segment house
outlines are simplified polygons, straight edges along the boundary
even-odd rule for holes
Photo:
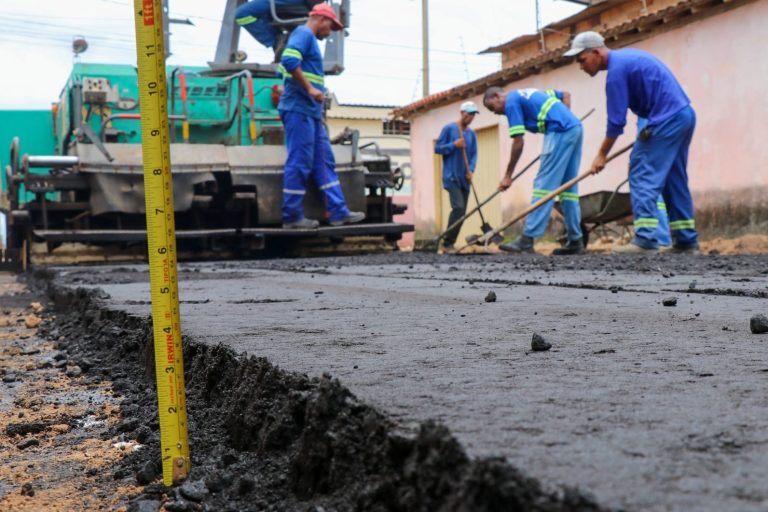
[[[569,90],[573,96],[573,111],[580,117],[594,107],[595,113],[584,122],[585,137],[582,166],[586,171],[603,138],[606,123],[605,72],[592,79],[580,70],[576,63],[562,57],[574,35],[587,29],[603,33],[609,48],[635,47],[651,52],[667,64],[680,81],[692,101],[698,120],[689,160],[689,178],[697,209],[697,225],[705,235],[737,235],[748,232],[765,232],[768,227],[768,174],[763,167],[768,160],[766,118],[768,108],[763,90],[768,82],[765,21],[768,17],[768,0],[616,0],[584,2],[589,4],[583,11],[546,27],[538,34],[522,36],[483,52],[501,54],[502,70],[479,79],[422,99],[394,111],[395,116],[411,121],[411,154],[414,213],[417,239],[428,239],[445,227],[450,206],[440,184],[440,160],[432,153],[433,144],[443,125],[456,119],[460,103],[470,99],[482,105],[482,95],[489,85],[507,89],[530,88]],[[479,161],[475,180],[482,198],[491,194],[503,174],[511,146],[505,119],[482,108],[473,125],[479,139]],[[485,210],[486,218],[494,227],[530,202],[535,167]],[[580,194],[613,189],[627,176],[628,156],[613,161],[605,171],[580,183]],[[525,149],[517,170],[539,154],[543,137],[527,133]],[[634,119],[630,112],[626,133],[617,142],[616,149],[634,140]],[[477,218],[462,230],[461,237],[479,230]]]
[[[400,119],[393,119],[392,112],[395,106],[351,104],[340,104],[334,93],[331,97],[331,105],[326,111],[326,120],[331,140],[346,129],[358,130],[360,135],[359,144],[364,153],[380,153],[390,157],[394,168],[398,167],[403,171],[405,178],[402,188],[394,193],[395,203],[409,206],[405,213],[394,217],[395,222],[413,223],[413,213],[411,197],[410,122]],[[414,233],[405,233],[399,243],[400,248],[412,248],[414,241]]]

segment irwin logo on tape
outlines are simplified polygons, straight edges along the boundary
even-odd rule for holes
[[[155,21],[154,4],[154,0],[143,0],[143,7],[142,11],[143,15],[143,21],[145,26],[154,26]]]

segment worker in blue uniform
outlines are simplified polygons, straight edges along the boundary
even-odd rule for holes
[[[289,7],[294,9],[298,8],[299,13],[304,9],[308,9],[316,4],[323,2],[325,0],[251,0],[239,6],[236,11],[235,16],[236,24],[247,30],[259,43],[268,48],[274,48],[277,59],[282,51],[282,44],[286,39],[279,37],[281,29],[275,26],[272,15],[270,1],[274,2],[276,10],[279,14],[281,8]],[[299,16],[303,18],[303,13],[292,17]]]
[[[271,14],[270,0],[253,0],[239,6],[236,11],[235,20],[237,24],[248,31],[259,43],[268,48],[275,48],[277,37],[277,30],[272,24],[273,20]],[[287,6],[301,6],[305,5],[305,0],[275,0],[275,4],[276,8]]]
[[[469,100],[460,106],[460,120],[444,126],[435,144],[435,153],[442,156],[443,164],[442,173],[443,187],[449,194],[450,204],[452,209],[448,219],[448,226],[452,225],[465,215],[467,206],[471,183],[477,160],[477,140],[475,132],[469,126],[479,112],[475,104]],[[452,253],[456,251],[454,245],[463,223],[458,223],[455,227],[445,234],[443,238],[443,253]]]
[[[366,217],[363,212],[350,212],[346,205],[340,182],[335,170],[335,162],[327,132],[323,122],[324,94],[324,81],[323,60],[318,41],[343,28],[332,7],[327,4],[318,4],[312,10],[306,24],[297,28],[292,32],[281,58],[279,69],[286,81],[278,108],[285,130],[288,157],[285,165],[282,218],[284,228],[312,229],[318,227],[319,221],[305,218],[302,206],[310,176],[323,194],[328,212],[330,224],[335,226],[360,222]]]
[[[659,243],[657,237],[659,225],[657,200],[662,194],[669,216],[669,224],[673,237],[671,252],[694,253],[698,251],[698,236],[695,228],[693,200],[688,186],[687,165],[689,148],[697,120],[689,99],[672,73],[662,62],[649,53],[635,49],[608,50],[600,33],[584,32],[575,36],[571,49],[564,55],[575,57],[583,71],[594,77],[600,71],[607,71],[606,87],[608,122],[605,138],[591,168],[596,173],[604,168],[609,153],[617,138],[623,133],[628,109],[639,117],[647,119],[647,125],[639,133],[630,158],[630,189],[634,219],[635,236],[630,244],[613,250],[619,253],[644,254],[657,252]]]
[[[505,91],[498,87],[491,87],[485,92],[484,105],[498,115],[506,115],[509,127],[509,135],[513,140],[511,154],[504,178],[500,182],[499,188],[506,191],[512,184],[511,178],[524,148],[523,136],[526,131],[544,134],[540,168],[535,179],[532,203],[536,202],[571,179],[577,176],[581,159],[583,136],[583,128],[580,121],[570,110],[570,93],[552,89],[548,90],[526,89]],[[581,216],[577,184],[559,195],[567,231],[567,243],[553,252],[558,255],[581,254],[585,252],[581,227]],[[547,227],[554,201],[549,201],[545,205],[530,213],[526,218],[522,235],[513,241],[499,246],[502,250],[515,253],[534,252],[534,240],[543,236]]]

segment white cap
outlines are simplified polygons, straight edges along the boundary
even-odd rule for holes
[[[572,42],[571,49],[564,54],[565,57],[573,57],[588,49],[600,48],[605,46],[605,40],[599,33],[592,31],[578,33]]]
[[[475,103],[471,101],[468,101],[461,104],[460,110],[461,112],[465,112],[475,114],[479,113],[479,111]]]

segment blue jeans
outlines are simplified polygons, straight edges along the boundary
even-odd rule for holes
[[[693,199],[688,186],[687,167],[689,146],[695,129],[696,117],[692,108],[688,106],[658,126],[651,127],[652,134],[648,140],[636,140],[630,159],[630,188],[635,228],[634,244],[649,249],[658,247],[657,235],[659,226],[657,201],[661,193],[667,208],[673,241],[676,247],[690,247],[698,245],[698,236],[695,228]]]
[[[450,204],[452,209],[448,219],[448,227],[465,215],[469,196],[469,188],[464,188],[457,185],[444,189],[449,193]],[[451,246],[455,243],[464,222],[461,222],[444,236],[444,245]]]
[[[295,222],[304,217],[303,202],[310,176],[322,193],[332,222],[344,219],[350,213],[347,207],[339,179],[335,171],[335,160],[326,130],[321,120],[297,112],[281,111],[280,113],[285,129],[287,153],[283,183],[283,198],[282,219],[284,223]]]
[[[577,176],[581,160],[583,133],[583,129],[581,125],[564,132],[553,132],[545,135],[540,168],[534,181],[534,188],[532,204],[573,178]],[[581,219],[577,184],[567,191],[560,194],[559,198],[561,202],[567,231],[568,240],[578,240],[582,238]],[[524,234],[532,238],[538,238],[544,235],[554,203],[554,199],[528,215],[525,222]]]

